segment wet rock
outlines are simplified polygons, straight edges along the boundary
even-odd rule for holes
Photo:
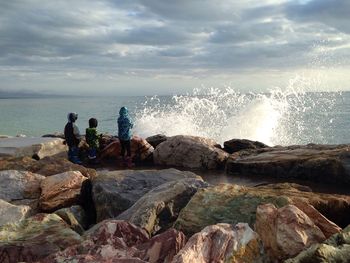
[[[71,229],[75,231],[79,234],[81,235],[84,233],[84,229],[87,229],[88,225],[87,220],[85,213],[85,212],[81,206],[77,205],[67,208],[63,208],[56,211],[54,213],[61,217],[71,228]]]
[[[67,160],[67,158],[55,157],[46,157],[38,161],[33,159],[29,157],[23,157],[15,158],[6,158],[0,159],[0,170],[15,170],[28,171],[39,174],[43,175],[48,176],[65,172],[70,171],[80,171],[85,177],[92,178],[96,176],[96,170],[85,167],[81,165],[74,164]]]
[[[81,237],[77,233],[70,229],[66,223],[58,216],[54,214],[37,214],[37,215],[13,224],[8,224],[0,227],[0,258],[2,263],[24,262],[32,262],[40,260],[55,252],[77,244],[82,241]]]
[[[31,173],[31,172],[12,170],[5,170],[0,172],[0,199],[2,199],[9,202],[17,200],[28,199],[35,199],[39,198],[41,191],[40,187],[41,181],[46,178],[42,175]]]
[[[228,154],[222,150],[216,147],[217,145],[215,141],[200,137],[179,135],[177,136],[170,137],[158,146],[153,153],[154,163],[160,165],[206,169],[221,169],[225,164]]]
[[[188,202],[198,189],[207,187],[208,184],[199,179],[190,178],[188,179],[183,179],[176,181],[167,182],[151,190],[143,196],[131,207],[118,216],[117,218],[121,220],[125,220],[134,224],[148,231],[151,236],[158,232],[170,227],[177,217],[181,209],[186,206]]]
[[[245,139],[231,139],[233,140],[225,141],[224,144],[224,150],[229,153],[231,154],[235,152],[237,152],[243,150],[257,149],[264,148],[268,148],[269,146],[265,144],[258,141],[253,141]]]
[[[222,184],[216,186],[198,190],[184,209],[182,209],[176,222],[174,227],[188,235],[192,235],[207,226],[219,223],[224,223],[235,224],[241,222],[246,222],[253,228],[256,218],[256,210],[258,205],[269,203],[273,204],[278,208],[301,201],[314,206],[323,215],[340,226],[348,220],[350,221],[348,214],[350,213],[350,196],[335,195],[314,193],[306,191],[301,191],[289,184],[276,184],[258,187],[249,187],[227,184]]]
[[[273,204],[264,204],[257,207],[255,230],[261,238],[267,253],[273,261],[286,259],[296,255],[313,244],[319,243],[325,240],[326,238],[322,232],[306,214],[295,206],[293,205],[288,205],[278,209]]]
[[[193,235],[182,249],[174,258],[172,262],[175,263],[190,263],[194,262],[199,263],[224,262],[256,262],[254,263],[263,262],[264,256],[262,252],[262,247],[258,235],[245,223],[240,223],[235,225],[225,224],[219,224],[206,227],[200,232]]]
[[[108,218],[115,218],[121,213],[129,208],[140,198],[150,190],[164,183],[187,178],[195,178],[202,179],[192,172],[186,172],[173,169],[165,169],[163,170],[123,170],[108,172],[101,174],[92,180],[92,195],[96,209],[97,223]]]
[[[65,250],[49,256],[43,262],[71,262],[74,260],[83,260],[81,259],[95,260],[91,262],[171,262],[173,257],[183,246],[185,242],[185,238],[183,234],[173,229],[167,231],[148,240],[147,233],[142,229],[125,221],[115,220],[105,220],[87,231],[84,236],[84,240],[81,244],[67,248]],[[86,262],[84,261],[73,261],[76,262]]]
[[[133,136],[131,140],[131,156],[135,161],[144,162],[152,160],[153,153],[154,149],[146,140],[142,138],[137,136]],[[120,143],[118,138],[113,138],[110,144],[109,144],[104,148],[103,149],[100,154],[101,158],[111,158],[117,160],[117,159],[120,155],[121,151],[121,148]]]
[[[158,135],[154,135],[146,138],[146,141],[150,144],[155,148],[161,143],[167,140],[168,137],[162,134],[156,134]]]
[[[60,132],[55,132],[51,134],[46,134],[41,137],[45,138],[58,138],[65,139],[64,133]]]
[[[17,137],[15,138],[4,138],[0,139],[0,156],[6,156],[21,157],[28,156],[30,157],[34,156],[39,159],[49,156],[55,155],[63,152],[67,151],[67,146],[63,144],[63,140],[58,138],[43,138]]]
[[[350,145],[308,145],[302,146],[277,147],[260,149],[255,151],[245,152],[238,152],[231,155],[226,164],[226,171],[230,174],[265,176],[269,176],[283,178],[294,178],[316,182],[340,184],[350,184]]]
[[[11,204],[1,199],[0,200],[0,226],[4,225],[8,223],[11,223],[23,220],[24,219],[28,216],[31,208],[29,206],[25,206],[21,205],[19,206]]]
[[[40,201],[39,205],[42,211],[50,212],[56,210],[60,208],[67,207],[79,203],[80,191],[82,182],[88,178],[83,176],[80,172],[76,171],[71,171],[47,177],[41,182],[41,186],[42,192],[40,197]]]
[[[350,262],[350,225],[345,228],[342,232],[334,235],[321,244],[317,244],[313,245],[309,248],[307,250],[303,251],[298,255],[294,258],[286,260],[285,263],[329,263],[333,262],[340,263],[346,263]]]

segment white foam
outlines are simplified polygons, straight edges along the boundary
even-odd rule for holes
[[[148,98],[141,108],[136,113],[135,132],[144,137],[154,135],[159,133],[171,136],[180,134],[201,136],[211,138],[222,144],[223,142],[234,138],[255,140],[263,142],[269,145],[283,145],[314,142],[321,142],[324,137],[324,129],[320,128],[324,122],[324,117],[318,114],[330,112],[334,104],[335,97],[328,93],[324,97],[321,93],[316,95],[306,93],[304,87],[305,81],[293,80],[285,90],[276,88],[265,94],[242,94],[229,87],[223,90],[211,88],[199,94],[199,90],[194,90],[193,94],[178,96],[173,96],[170,100],[165,98],[157,97]],[[332,124],[328,119],[325,123]],[[320,103],[320,98],[324,100]]]

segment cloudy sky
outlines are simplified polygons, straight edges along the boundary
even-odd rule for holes
[[[59,0],[55,1],[33,0],[0,1],[0,90],[30,90],[54,93],[138,95],[185,93],[195,88],[214,87],[219,88],[228,86],[241,91],[264,91],[276,87],[284,88],[295,82],[312,90],[350,90],[350,0],[344,0],[130,0]]]

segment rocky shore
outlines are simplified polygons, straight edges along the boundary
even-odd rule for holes
[[[127,169],[118,164],[119,140],[111,136],[104,136],[101,143],[104,147],[102,163],[94,166],[73,164],[66,159],[66,148],[60,134],[53,134],[40,138],[9,138],[3,135],[0,139],[0,262],[98,262],[171,262],[175,263],[248,262],[264,263],[273,262],[301,263],[316,262],[350,262],[350,189],[346,194],[318,192],[306,185],[313,183],[342,188],[350,186],[350,145],[299,145],[270,147],[260,142],[233,139],[221,145],[208,138],[181,135],[170,137],[156,135],[145,139],[132,137],[132,156],[136,164],[135,169]],[[251,186],[228,183],[212,184],[198,175],[204,171],[210,172],[211,176],[216,176],[217,172],[224,173],[229,177],[277,178],[280,182]],[[83,156],[86,146],[83,141],[81,147]]]

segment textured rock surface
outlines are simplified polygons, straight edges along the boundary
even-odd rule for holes
[[[267,253],[272,259],[280,261],[292,257],[296,255],[313,244],[319,243],[325,240],[326,238],[322,232],[306,214],[295,206],[293,205],[288,205],[278,209],[273,204],[264,204],[257,207],[255,230],[261,238]]]
[[[71,228],[73,230],[80,234],[83,234],[84,230],[88,227],[87,219],[85,213],[85,212],[81,206],[76,205],[68,208],[63,208],[56,211],[54,213],[61,217]]]
[[[23,170],[32,172],[47,176],[62,173],[68,171],[80,171],[83,175],[87,177],[92,178],[96,176],[96,170],[87,168],[81,165],[74,164],[67,160],[67,158],[51,157],[46,157],[42,159],[37,161],[32,158],[28,157],[24,157],[16,158],[10,157],[12,158],[6,158],[0,159],[0,170],[19,170],[23,171]]]
[[[175,254],[182,248],[185,243],[185,238],[183,234],[173,229],[167,231],[148,240],[147,232],[127,222],[119,220],[106,220],[92,227],[84,236],[84,241],[79,245],[70,247],[65,250],[52,255],[46,258],[43,262],[77,262],[72,260],[82,259],[95,260],[92,262],[170,262]],[[81,263],[86,261],[77,261]]]
[[[187,235],[190,235],[198,232],[206,226],[221,223],[235,224],[239,222],[246,222],[253,228],[255,221],[256,208],[259,204],[272,203],[278,208],[294,202],[305,202],[312,205],[326,217],[340,226],[347,221],[350,222],[348,214],[350,213],[350,196],[346,196],[314,193],[301,190],[304,188],[291,184],[279,184],[256,187],[245,187],[236,185],[223,184],[199,190],[192,198],[185,208],[181,211],[174,227],[182,231]]]
[[[293,204],[306,214],[314,223],[317,227],[319,227],[322,232],[325,236],[327,238],[328,238],[337,233],[339,233],[342,229],[338,226],[329,220],[325,217],[316,209],[311,205],[299,200],[293,200]]]
[[[41,159],[47,156],[51,156],[63,152],[67,151],[67,146],[63,144],[63,140],[58,138],[41,138],[18,137],[14,138],[0,138],[0,156],[8,156],[21,157],[28,156],[30,157],[35,156]]]
[[[92,181],[92,188],[93,198],[96,209],[97,223],[108,218],[113,218],[129,208],[140,198],[150,190],[166,182],[178,180],[186,178],[196,178],[201,179],[200,177],[190,172],[184,172],[174,169],[166,169],[162,170],[125,170],[102,173]]]
[[[315,208],[324,216],[328,219],[333,222],[337,225],[341,227],[346,227],[350,222],[350,196],[348,195],[327,194],[314,192],[310,192],[307,187],[296,184],[284,183],[282,184],[272,184],[264,186],[257,187],[253,189],[263,193],[268,193],[283,196],[283,195],[289,197],[292,201],[292,203],[299,207],[300,203],[306,203],[311,205]],[[309,212],[302,210],[307,214]]]
[[[307,145],[305,146],[298,146],[280,147],[266,148],[254,151],[247,152],[238,152],[230,156],[227,162],[226,169],[228,173],[232,174],[264,176],[262,175],[285,178],[295,178],[325,183],[328,182],[338,184],[350,184],[350,145]]]
[[[67,207],[79,203],[79,198],[81,186],[83,181],[87,179],[80,172],[76,171],[72,171],[46,177],[41,183],[42,194],[41,192],[39,207],[44,211],[52,211],[56,210],[60,208]]]
[[[192,168],[211,169],[216,169],[221,168],[225,165],[228,155],[226,152],[216,147],[217,143],[210,139],[200,137],[179,135],[177,136],[169,137],[166,141],[158,145],[153,154],[155,164],[162,165]]]
[[[149,143],[155,148],[161,143],[167,140],[168,137],[162,134],[156,134],[158,135],[154,135],[146,138],[146,141]]]
[[[145,229],[152,235],[159,231],[169,227],[176,219],[180,211],[188,202],[198,189],[207,187],[208,184],[199,179],[190,178],[165,183],[151,190],[143,196],[131,207],[118,216],[118,219],[125,220]]]
[[[233,140],[225,141],[224,144],[224,150],[229,153],[232,154],[232,153],[237,152],[243,150],[256,149],[265,148],[269,147],[269,146],[263,143],[257,141],[253,141],[245,139],[231,139]]]
[[[21,205],[19,206],[13,205],[1,199],[0,200],[0,226],[4,225],[4,224],[16,222],[22,220],[26,218],[30,211],[30,207]]]
[[[264,256],[262,252],[262,248],[257,234],[245,223],[240,223],[234,226],[229,224],[219,224],[206,227],[200,232],[193,235],[179,253],[173,258],[173,263],[194,263],[192,262],[200,263],[223,262],[263,262]]]
[[[141,161],[147,161],[153,158],[152,157],[152,156],[154,149],[146,140],[142,138],[137,136],[133,136],[131,140],[131,156],[134,160]],[[120,144],[119,139],[115,138],[111,138],[110,143],[102,150],[101,154],[101,158],[113,158],[115,159],[120,156],[121,148]]]
[[[11,170],[7,170],[3,171],[0,171],[0,198],[9,202],[15,200],[30,199],[34,199],[39,198],[41,192],[40,185],[41,181],[46,178],[42,175],[31,173],[31,172]]]
[[[308,249],[302,252],[297,256],[295,258],[286,260],[285,263],[342,263],[346,263],[350,262],[350,225],[345,228],[342,232],[334,235],[321,244],[316,244],[312,246]]]
[[[0,227],[0,262],[5,263],[19,262],[23,261],[30,262],[36,261],[42,259],[50,254],[77,244],[82,241],[81,237],[77,233],[70,229],[66,223],[58,216],[54,214],[39,214],[14,224],[8,224]]]

